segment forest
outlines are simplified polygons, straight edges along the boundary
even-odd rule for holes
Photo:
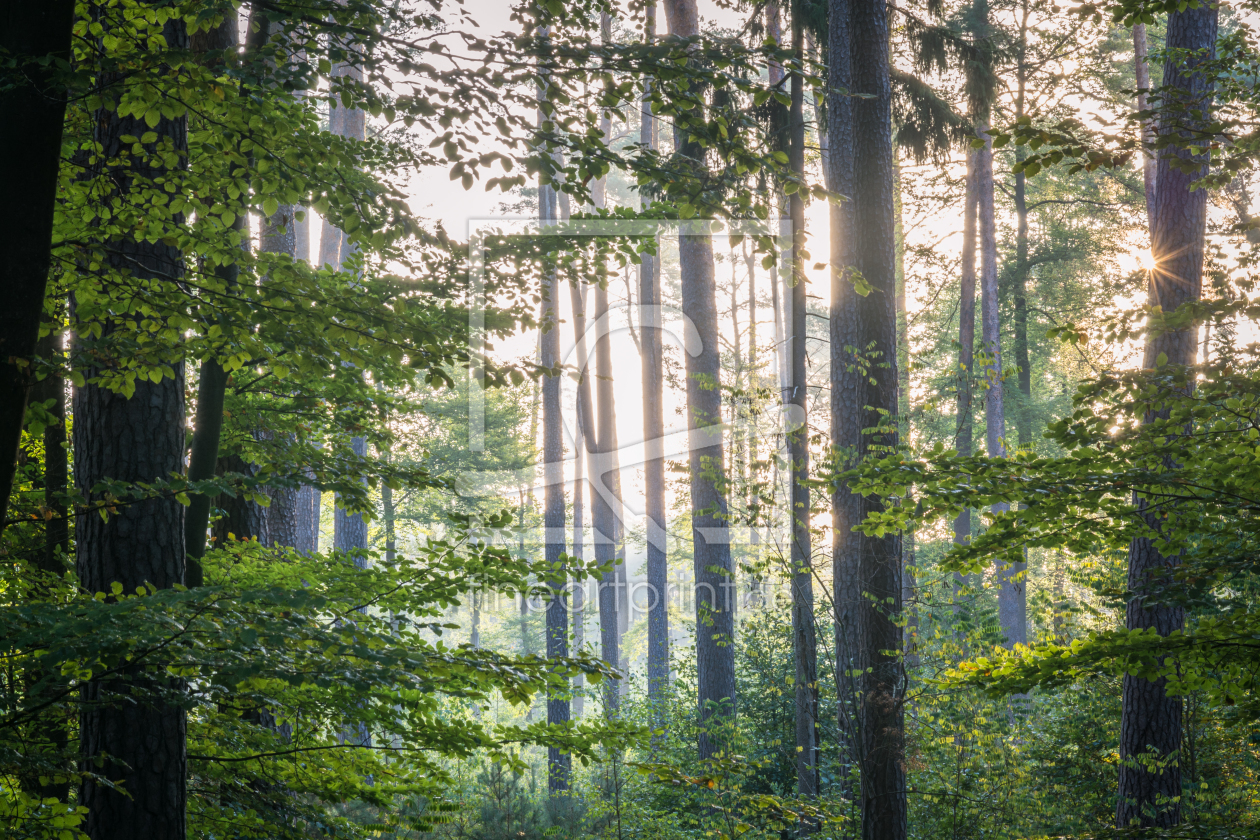
[[[17,840],[515,840],[1260,838],[1260,223],[1260,1],[1228,0],[416,0],[6,0],[0,6],[0,450],[0,835]]]

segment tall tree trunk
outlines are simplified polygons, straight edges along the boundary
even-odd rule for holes
[[[580,417],[576,425],[574,445],[573,521],[572,554],[579,566],[584,565],[585,517],[584,503],[585,463],[585,434]],[[580,654],[585,652],[585,634],[587,581],[584,577],[579,584],[572,587],[573,597],[571,606],[574,650]],[[573,686],[572,717],[579,720],[584,712],[584,676],[580,674],[574,678]]]
[[[662,709],[670,674],[667,543],[665,495],[663,384],[663,363],[662,300],[659,256],[644,254],[640,267],[640,297],[641,367],[643,410],[645,519],[647,588],[651,601],[648,613],[648,653],[647,674],[649,699],[655,709]],[[645,82],[641,110],[640,143],[646,148],[657,149],[656,121],[652,114],[650,100],[651,80]],[[645,43],[652,44],[656,36],[656,0],[649,0],[645,6]]]
[[[805,212],[801,188],[789,195],[789,211],[792,228],[791,286],[788,298],[790,316],[787,320],[791,366],[791,388],[784,401],[793,408],[792,428],[787,436],[791,474],[791,544],[790,549],[793,629],[796,759],[798,794],[811,798],[819,793],[817,665],[817,643],[815,626],[810,525],[811,504],[809,482],[807,348],[807,287],[803,256],[806,242]],[[803,67],[803,28],[800,10],[794,5],[791,17],[793,59],[798,69],[790,78],[789,167],[804,182],[805,132],[803,105],[803,80],[798,68]]]
[[[733,569],[729,540],[728,511],[721,484],[726,473],[721,426],[720,353],[713,250],[710,234],[680,235],[679,246],[683,311],[691,318],[701,342],[701,351],[686,358],[690,485],[693,522],[693,556],[696,614],[696,649],[698,680],[698,709],[701,725],[698,749],[700,760],[708,760],[721,746],[713,735],[716,724],[735,715],[736,689],[734,672]],[[699,19],[695,0],[667,0],[666,7],[672,34],[685,38],[699,36]],[[704,148],[675,128],[674,144],[680,158],[697,169],[705,168]]]
[[[911,394],[909,323],[908,317],[904,253],[905,249],[901,191],[901,170],[899,164],[894,162],[894,208],[896,315],[897,323],[898,425],[899,438],[904,444],[910,440]],[[917,646],[918,623],[915,542],[915,529],[912,523],[903,534],[902,549],[902,567],[903,571],[902,596],[905,613],[906,659],[908,665],[916,665],[918,661]],[[902,504],[914,504],[911,498],[903,500]]]
[[[1157,164],[1153,148],[1155,140],[1155,123],[1153,119],[1140,119],[1140,134],[1143,144],[1143,170],[1144,190],[1148,223],[1148,235],[1154,237],[1157,179]],[[1148,109],[1148,93],[1150,89],[1150,76],[1148,58],[1148,45],[1146,24],[1140,23],[1134,25],[1132,32],[1135,54],[1136,107],[1140,113]]]
[[[585,297],[582,290],[575,282],[570,288],[575,338],[580,376],[577,388],[578,421],[582,429],[588,466],[590,501],[595,559],[601,565],[611,564],[616,560],[615,545],[607,536],[615,531],[613,510],[610,500],[611,494],[604,483],[605,468],[595,427],[595,410],[591,384],[592,373],[587,355]],[[603,575],[597,584],[597,606],[600,631],[601,655],[605,662],[615,667],[620,663],[617,611],[617,578],[614,570]],[[603,698],[606,717],[615,717],[619,710],[620,690],[609,681],[604,684]]]
[[[565,501],[563,467],[563,420],[561,414],[561,374],[543,376],[542,387],[542,406],[544,481],[544,528],[545,560],[548,567],[550,595],[546,609],[546,654],[548,658],[568,657],[568,613],[565,598],[566,575],[562,560],[565,549]],[[558,297],[559,291],[554,261],[543,269],[543,311],[541,343],[541,366],[553,370],[560,365]],[[548,758],[548,789],[552,798],[568,790],[572,756],[555,747],[550,747]],[[547,721],[549,726],[560,726],[570,721],[570,705],[567,693],[547,697]],[[553,188],[543,184],[540,188],[539,219],[543,225],[554,224],[557,218],[556,195]]]
[[[8,3],[0,15],[0,50],[16,62],[21,71],[9,75],[19,82],[0,90],[0,113],[6,115],[0,126],[0,159],[8,162],[5,181],[9,200],[0,203],[0,252],[6,256],[0,263],[0,288],[5,289],[5,305],[0,308],[0,533],[4,529],[31,379],[29,362],[36,350],[49,272],[55,200],[60,169],[66,93],[58,84],[58,65],[69,61],[75,3],[68,0],[51,0],[35,3]]]
[[[183,686],[165,674],[160,662],[128,669],[127,679],[95,679],[84,686],[80,730],[81,753],[85,764],[103,758],[102,775],[123,785],[118,789],[85,778],[80,789],[79,804],[89,809],[82,829],[93,840],[121,840],[140,836],[154,840],[183,840],[186,834],[186,715],[180,704],[161,699],[161,692],[182,692]],[[102,479],[138,482],[155,481],[183,471],[184,437],[184,379],[181,365],[174,376],[156,383],[137,380],[131,399],[92,383],[101,370],[88,371],[88,384],[75,390],[74,401],[75,476],[78,487],[91,502],[103,501],[92,489]],[[82,517],[77,524],[76,561],[80,581],[88,592],[109,592],[116,581],[129,594],[147,583],[162,589],[185,583],[184,507],[172,497],[157,497],[120,507],[106,519],[94,515]],[[139,116],[120,117],[115,110],[96,113],[94,135],[104,161],[114,160],[131,145],[121,138],[152,132],[182,155],[187,149],[187,118],[163,118],[151,128]],[[144,283],[182,276],[184,255],[162,241],[122,240],[111,243],[106,261],[111,270],[126,271]],[[127,166],[110,172],[108,180],[122,193],[130,188],[132,176],[158,180],[170,174],[149,162],[162,160],[159,155],[145,160],[131,158]],[[181,52],[189,47],[183,19],[168,21],[163,33],[170,49]],[[121,322],[108,320],[102,325],[106,333],[125,328]]]
[[[961,457],[970,457],[974,450],[974,374],[976,267],[976,238],[978,207],[977,172],[979,151],[973,151],[968,154],[965,182],[963,237],[961,253],[959,319],[959,356],[957,372],[956,450]],[[958,515],[953,524],[953,540],[956,545],[965,545],[971,541],[972,511],[968,508]],[[956,602],[959,598],[966,578],[955,572],[954,583]]]
[[[65,559],[70,551],[69,522],[63,497],[67,490],[68,473],[65,416],[65,380],[59,375],[51,374],[32,384],[30,391],[31,403],[48,403],[48,413],[58,421],[45,427],[43,435],[44,452],[43,479],[45,527],[45,545],[35,556],[35,566],[47,576],[46,581],[60,580],[66,572]],[[42,753],[40,770],[19,778],[22,789],[38,799],[55,798],[63,803],[68,802],[70,766],[66,756],[71,736],[65,708],[53,702],[38,716],[24,736],[28,738],[27,748],[31,753]],[[28,703],[30,708],[38,708],[65,689],[65,680],[34,666],[27,671]],[[64,306],[57,306],[49,334],[39,339],[37,353],[40,358],[58,364],[64,361],[62,342],[64,326]],[[35,599],[47,598],[48,591],[44,579],[31,589]],[[49,767],[61,769],[61,778],[48,771]]]
[[[841,286],[833,331],[833,423],[845,444],[857,438],[856,458],[897,443],[897,428],[887,420],[897,412],[896,240],[894,226],[893,168],[887,7],[884,0],[833,0],[831,7],[833,74],[847,74],[848,90],[860,95],[845,109],[838,91],[829,103],[841,107],[829,136],[833,169],[839,160],[862,161],[849,171],[833,174],[835,184],[852,183],[850,216],[833,241],[836,282]],[[854,589],[860,690],[859,697],[862,837],[866,840],[898,840],[907,836],[901,613],[901,553],[899,536],[867,537],[850,530],[869,513],[882,509],[882,499],[852,497],[835,502],[839,548],[836,559],[837,594]],[[874,352],[864,375],[848,369],[853,361],[843,357],[845,345]],[[872,288],[866,296],[856,296],[847,274],[850,265]],[[833,87],[847,80],[832,76]],[[862,436],[863,428],[879,430]]]
[[[296,547],[301,539],[300,505],[302,501],[299,487],[275,486],[269,490],[270,504],[267,513],[268,532],[266,542],[272,547]],[[297,205],[280,205],[275,214],[261,221],[260,253],[287,254],[295,260],[298,256],[296,220]],[[289,442],[294,439],[292,434],[281,433]],[[276,431],[269,431],[268,435],[276,435]]]
[[[361,514],[350,514],[338,505],[334,512],[334,551],[364,550],[368,547],[366,523]],[[352,246],[346,234],[325,221],[320,249],[320,264],[340,269],[352,253]],[[362,110],[341,108],[333,105],[329,114],[329,131],[334,134],[362,142],[366,140],[366,115]],[[344,63],[333,70],[333,77],[344,76],[357,81],[363,81],[363,69]],[[354,437],[351,441],[351,449],[356,457],[365,458],[367,453],[366,440],[362,437]],[[360,556],[356,561],[357,565],[365,563],[366,559]]]
[[[982,120],[977,130],[985,140],[985,146],[977,151],[977,169],[978,214],[981,258],[982,338],[986,360],[985,381],[986,454],[992,458],[1006,458],[1005,437],[1005,409],[1000,332],[1000,303],[998,293],[997,254],[992,141],[988,134],[987,120]],[[998,597],[999,621],[1008,647],[1026,643],[1026,596],[1023,575],[1027,564],[1018,562],[997,570],[999,584]],[[997,503],[992,506],[993,515],[1009,511],[1009,504]]]
[[[1180,823],[1181,771],[1176,764],[1181,742],[1181,698],[1167,695],[1165,680],[1150,681],[1128,675],[1124,679],[1120,745],[1121,762],[1116,823],[1122,828],[1134,822],[1144,826],[1166,827]],[[1187,167],[1188,160],[1204,161],[1191,153],[1204,147],[1198,143],[1196,149],[1167,148],[1158,158],[1152,252],[1157,263],[1151,279],[1152,302],[1168,313],[1201,296],[1207,190],[1190,188],[1205,172],[1206,166]],[[1178,134],[1193,108],[1207,114],[1211,106],[1212,76],[1195,72],[1199,63],[1214,59],[1219,10],[1212,5],[1169,14],[1166,45],[1169,51],[1186,51],[1191,56],[1184,64],[1171,60],[1165,62],[1163,86],[1178,109],[1160,114],[1160,135]],[[1150,538],[1138,538],[1129,546],[1128,587],[1134,596],[1126,608],[1127,629],[1154,629],[1162,636],[1184,628],[1184,608],[1170,604],[1145,605],[1143,596],[1152,575],[1180,563],[1179,556],[1163,557]],[[1163,354],[1171,366],[1189,365],[1195,363],[1197,330],[1194,326],[1147,339],[1143,368],[1154,368]],[[1160,530],[1160,514],[1149,512],[1145,500],[1134,499],[1139,512],[1153,531]],[[1169,765],[1152,771],[1136,759],[1150,753]]]
[[[857,294],[849,271],[855,260],[854,208],[851,200],[829,207],[829,229],[831,274],[829,330],[830,429],[834,467],[837,472],[855,464],[864,443],[861,431],[864,426],[865,381],[848,347],[862,347],[860,312],[862,300]],[[838,482],[832,491],[832,607],[834,612],[836,705],[843,766],[840,776],[846,795],[857,804],[861,801],[850,788],[851,771],[860,765],[857,672],[862,660],[859,654],[858,613],[862,597],[858,564],[863,536],[853,531],[862,518],[862,498]],[[850,0],[829,0],[827,131],[831,153],[825,174],[828,189],[845,196],[854,197],[854,144],[853,99],[841,92],[853,89]]]

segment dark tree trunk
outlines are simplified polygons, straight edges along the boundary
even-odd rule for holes
[[[667,543],[665,500],[663,385],[663,344],[659,256],[644,254],[640,268],[640,316],[643,411],[646,559],[647,588],[650,601],[648,615],[648,655],[647,672],[649,699],[659,711],[668,687],[670,672]],[[649,80],[645,85],[641,111],[640,143],[647,148],[657,149],[656,122],[651,113]],[[656,9],[652,0],[645,7],[645,41],[651,45],[656,35]]]
[[[1181,742],[1181,698],[1167,695],[1165,680],[1150,681],[1127,675],[1124,680],[1120,744],[1121,762],[1116,825],[1171,826],[1180,823],[1181,773],[1177,763]],[[1205,175],[1205,167],[1184,167],[1204,145],[1196,141],[1197,149],[1166,148],[1158,159],[1152,252],[1157,265],[1151,276],[1151,302],[1169,313],[1201,296],[1207,194],[1205,189],[1190,190],[1195,181]],[[1211,105],[1212,77],[1194,71],[1199,62],[1214,58],[1219,12],[1213,5],[1169,14],[1166,47],[1171,50],[1202,51],[1183,64],[1172,60],[1165,62],[1163,86],[1170,93],[1162,108],[1177,104],[1177,112],[1161,114],[1159,131],[1162,136],[1174,136],[1188,127],[1186,107],[1207,113]],[[1143,595],[1153,574],[1178,564],[1179,556],[1163,557],[1150,538],[1137,538],[1129,548],[1128,586],[1133,596],[1126,610],[1127,629],[1154,629],[1162,636],[1184,628],[1184,608],[1173,604],[1144,605]],[[1170,366],[1195,363],[1197,329],[1192,327],[1147,339],[1144,368],[1155,368],[1162,353]],[[1147,511],[1145,500],[1134,500],[1151,531],[1159,531],[1161,514]],[[1149,770],[1136,758],[1151,754],[1168,765],[1161,769]]]
[[[110,840],[143,837],[153,840],[182,840],[186,833],[186,715],[178,704],[145,693],[180,691],[183,687],[161,674],[161,665],[129,670],[128,680],[93,680],[84,687],[79,745],[86,769],[98,757],[107,755],[100,773],[123,784],[126,794],[86,778],[80,790],[79,803],[89,809],[83,828],[91,840]],[[176,376],[155,383],[138,379],[131,399],[91,383],[100,370],[88,371],[89,384],[77,389],[74,398],[75,476],[79,489],[95,503],[102,499],[91,489],[104,478],[133,482],[155,481],[183,471],[184,437],[184,383],[181,365]],[[83,516],[77,524],[76,559],[79,578],[87,592],[108,592],[116,581],[128,594],[147,584],[165,589],[185,582],[184,507],[172,497],[163,496],[120,506],[105,519],[95,515]],[[141,282],[181,276],[184,267],[181,252],[161,242],[123,240],[110,243],[110,268],[128,271]],[[140,136],[151,130],[181,153],[187,151],[187,120],[162,118],[152,129],[140,119],[102,110],[95,115],[95,139],[101,146],[104,160],[114,159],[124,150],[123,135]],[[132,175],[159,179],[168,173],[133,160],[132,168],[109,173],[118,190],[129,190]],[[182,19],[168,23],[164,35],[172,50],[189,48]],[[105,333],[124,328],[120,322],[105,321]]]
[[[819,789],[817,642],[815,625],[810,526],[811,504],[809,482],[807,359],[807,296],[803,254],[806,242],[804,202],[799,188],[788,197],[793,240],[791,265],[792,285],[788,296],[790,317],[787,322],[791,376],[790,391],[782,396],[785,404],[792,406],[792,427],[787,437],[791,474],[791,559],[793,649],[795,661],[795,726],[798,793],[802,796],[817,796]],[[803,80],[797,72],[790,79],[789,166],[800,179],[805,178],[805,130],[803,108]],[[803,63],[803,28],[800,11],[794,7],[791,18],[793,58],[798,65]]]
[[[693,559],[696,614],[696,649],[698,680],[698,708],[701,724],[699,759],[710,759],[721,745],[711,734],[715,724],[736,714],[736,690],[734,673],[733,566],[729,542],[728,509],[721,485],[726,473],[721,426],[720,353],[713,250],[710,234],[683,234],[679,240],[682,306],[696,328],[701,344],[700,353],[686,357],[690,487],[693,522]],[[699,35],[699,19],[695,0],[668,0],[665,5],[672,34],[684,38]],[[696,169],[705,167],[704,150],[694,141],[686,142],[676,128],[674,142],[679,156]]]
[[[31,386],[31,402],[50,402],[49,413],[58,421],[45,427],[43,435],[44,451],[44,505],[48,518],[45,527],[45,544],[36,565],[43,571],[60,579],[67,567],[65,559],[70,552],[68,511],[62,497],[68,490],[68,454],[66,450],[65,397],[65,380],[59,375],[50,375]],[[38,353],[40,357],[59,363],[64,360],[63,331],[64,306],[58,306],[52,331],[40,340]]]
[[[49,404],[48,411],[58,422],[46,426],[43,434],[44,452],[43,488],[44,492],[45,540],[44,549],[35,555],[35,565],[47,578],[38,582],[32,589],[32,596],[38,599],[47,597],[48,590],[44,583],[62,579],[67,568],[65,560],[70,550],[67,510],[62,498],[67,490],[68,472],[67,455],[64,445],[66,439],[64,378],[57,375],[49,375],[31,385],[30,402]],[[70,735],[66,707],[53,703],[35,721],[26,737],[26,749],[40,756],[39,769],[20,778],[22,790],[40,799],[55,798],[64,803],[68,801],[69,791],[68,773],[72,771],[67,758]],[[27,671],[28,705],[35,708],[65,689],[65,680],[33,666]],[[40,358],[60,364],[64,357],[62,346],[64,307],[58,306],[50,333],[39,340],[37,354]],[[58,779],[54,771],[60,771],[62,778]]]
[[[830,433],[837,471],[855,464],[861,450],[865,385],[858,364],[846,347],[862,347],[860,311],[862,300],[856,293],[849,269],[854,263],[854,212],[852,200],[830,206],[830,252],[831,274],[829,325]],[[858,686],[853,674],[860,665],[857,622],[861,598],[858,563],[863,536],[852,531],[862,518],[862,499],[842,484],[835,485],[831,498],[833,533],[832,556],[832,600],[835,640],[836,711],[844,765],[841,778],[846,795],[854,795],[849,785],[850,770],[859,764]],[[828,16],[828,97],[826,105],[830,154],[826,172],[827,188],[847,197],[854,197],[854,144],[853,99],[841,92],[853,89],[850,0],[830,0]]]
[[[907,309],[904,253],[905,249],[901,193],[901,169],[894,156],[894,206],[896,310],[897,326],[898,418],[899,440],[909,442],[910,435],[911,397],[909,324]],[[918,665],[917,641],[918,623],[915,542],[915,530],[912,523],[903,534],[902,547],[902,565],[903,575],[902,590],[903,608],[905,612],[906,660],[909,666]],[[905,504],[913,504],[913,498],[901,502]]]
[[[6,115],[0,128],[0,158],[9,162],[4,183],[10,199],[0,203],[0,252],[6,255],[0,263],[0,288],[5,289],[5,305],[0,308],[0,532],[4,528],[31,381],[29,362],[36,350],[49,271],[54,208],[61,157],[66,91],[57,85],[57,62],[70,59],[71,35],[75,4],[66,0],[49,0],[36,3],[8,2],[0,14],[0,50],[20,64],[19,83],[0,91],[0,113]]]
[[[849,91],[862,95],[836,115],[829,134],[833,170],[845,159],[862,163],[832,176],[834,184],[851,183],[849,218],[841,218],[833,253],[839,288],[833,299],[832,353],[833,423],[842,445],[851,447],[856,459],[897,443],[897,427],[887,419],[896,416],[898,402],[895,238],[887,7],[884,0],[833,0],[831,7],[832,58],[837,62],[831,84],[850,82]],[[884,504],[879,498],[842,498],[835,502],[837,525],[836,594],[853,598],[860,678],[858,739],[861,782],[862,837],[866,840],[899,840],[908,834],[905,777],[901,605],[902,593],[900,537],[868,537],[851,531],[853,525]],[[854,365],[842,352],[846,344],[874,354],[864,375],[848,369]],[[856,296],[845,270],[851,265],[872,288],[866,296]],[[879,430],[862,436],[863,428]]]

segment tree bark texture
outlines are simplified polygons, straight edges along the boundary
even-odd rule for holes
[[[810,526],[811,506],[809,480],[807,357],[807,301],[804,256],[806,233],[804,202],[799,188],[789,196],[789,210],[792,232],[791,280],[788,331],[791,372],[790,392],[782,396],[792,408],[792,428],[787,437],[791,474],[791,539],[790,552],[793,631],[796,759],[798,793],[802,796],[817,796],[819,787],[817,640],[815,627]],[[795,72],[790,81],[790,130],[789,165],[794,174],[805,180],[805,131],[803,107],[803,78]],[[794,60],[800,66],[803,62],[803,28],[799,11],[792,11],[792,43]]]
[[[853,89],[852,25],[849,0],[831,0],[829,6],[827,130],[831,152],[825,173],[828,189],[847,198],[840,203],[831,205],[829,217],[831,277],[829,327],[830,430],[835,471],[839,472],[856,463],[864,443],[862,435],[866,384],[855,351],[863,346],[861,310],[863,300],[856,292],[851,272],[855,260],[854,201],[854,99],[841,93]],[[832,487],[832,603],[835,639],[836,712],[844,765],[842,783],[848,796],[849,771],[860,764],[857,670],[860,666],[858,627],[858,614],[862,597],[857,570],[863,536],[852,529],[862,520],[862,498],[840,482]]]
[[[1149,681],[1126,675],[1124,679],[1120,745],[1121,763],[1117,804],[1117,825],[1170,826],[1180,823],[1181,770],[1177,763],[1181,744],[1181,699],[1167,694],[1164,680]],[[1205,145],[1200,140],[1187,150],[1169,146],[1160,153],[1156,173],[1156,198],[1151,248],[1157,265],[1151,276],[1151,302],[1168,312],[1200,298],[1207,210],[1207,192],[1190,188],[1205,172],[1205,166],[1187,172],[1173,166],[1174,158],[1203,160],[1194,154]],[[1212,78],[1195,70],[1200,61],[1214,59],[1218,22],[1217,7],[1203,7],[1169,14],[1166,45],[1170,51],[1198,51],[1186,62],[1166,61],[1162,86],[1170,92],[1161,103],[1160,136],[1186,135],[1195,128],[1187,108],[1209,112],[1212,94]],[[1129,548],[1128,584],[1132,597],[1125,612],[1127,629],[1154,629],[1163,636],[1184,627],[1184,609],[1176,604],[1144,604],[1143,594],[1151,585],[1151,575],[1179,563],[1179,557],[1164,557],[1150,538],[1137,538]],[[1193,327],[1147,339],[1144,368],[1155,368],[1162,353],[1170,365],[1189,365],[1195,363],[1197,330]],[[1161,513],[1148,512],[1145,500],[1134,501],[1151,531],[1158,531]],[[1136,759],[1152,754],[1166,766],[1149,768]]]
[[[0,127],[0,158],[8,162],[4,184],[11,199],[0,203],[0,251],[6,255],[0,263],[0,288],[5,289],[5,305],[0,308],[0,532],[4,528],[9,496],[12,488],[31,378],[30,361],[36,349],[49,272],[54,209],[61,158],[66,91],[58,86],[56,62],[38,63],[50,57],[64,61],[70,58],[74,3],[67,0],[50,0],[37,3],[7,2],[0,13],[0,50],[20,64],[19,83],[0,91],[0,113],[6,115]]]
[[[139,837],[155,840],[183,840],[186,833],[186,715],[181,707],[148,692],[180,691],[182,686],[161,675],[160,663],[149,670],[137,666],[118,679],[91,681],[83,688],[80,739],[84,768],[95,770],[94,759],[108,755],[98,773],[123,784],[126,794],[85,778],[78,801],[89,809],[83,828],[91,840],[110,840]],[[174,376],[155,383],[138,379],[130,399],[92,383],[99,370],[87,371],[88,383],[74,392],[74,447],[76,484],[93,503],[103,499],[91,489],[105,478],[137,483],[167,478],[183,471],[184,437],[184,383],[181,365]],[[108,592],[115,581],[128,594],[147,584],[163,589],[185,582],[184,507],[172,497],[161,496],[118,506],[105,520],[95,514],[82,517],[77,525],[76,562],[80,580],[88,592]],[[94,139],[102,146],[102,160],[114,160],[124,150],[123,135],[140,136],[151,130],[181,153],[187,152],[187,120],[163,118],[152,129],[141,119],[101,110],[95,114]],[[126,269],[141,282],[182,275],[183,254],[162,242],[123,240],[111,243],[108,259],[112,269]],[[129,166],[110,173],[110,179],[121,193],[129,190],[134,178],[160,178],[168,173],[134,157]],[[163,35],[173,51],[189,48],[183,21],[169,22]],[[105,322],[105,332],[123,328],[120,323]]]
[[[857,297],[847,276],[840,276],[840,335],[833,332],[833,384],[833,421],[846,444],[857,439],[856,458],[877,453],[897,444],[897,396],[896,245],[894,213],[888,18],[885,0],[832,0],[832,39],[841,39],[840,71],[848,70],[849,90],[862,96],[852,98],[847,115],[851,124],[829,130],[833,166],[844,157],[854,162],[848,175],[852,198],[848,226],[839,231],[839,270],[860,272],[871,292]],[[836,505],[840,546],[836,559],[837,592],[854,591],[859,678],[859,760],[861,772],[862,837],[866,840],[900,840],[908,835],[905,775],[901,603],[902,593],[900,537],[868,537],[851,531],[852,526],[883,505],[877,498],[859,498]],[[864,353],[864,371],[853,370],[859,366],[849,347]],[[877,429],[863,435],[861,429]]]
[[[968,153],[965,181],[963,239],[961,251],[959,317],[959,352],[957,376],[956,442],[954,447],[961,457],[970,457],[974,450],[974,375],[976,272],[976,235],[978,216],[977,163],[978,151]],[[970,543],[972,511],[968,509],[961,512],[953,522],[953,539],[955,544],[962,545]],[[961,574],[955,573],[955,599],[959,600],[965,579]]]

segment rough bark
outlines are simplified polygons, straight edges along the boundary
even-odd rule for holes
[[[1121,763],[1117,804],[1117,825],[1172,826],[1180,822],[1181,771],[1177,763],[1181,742],[1181,699],[1167,694],[1164,680],[1150,681],[1127,675],[1124,679],[1120,744]],[[1156,175],[1156,198],[1151,248],[1157,265],[1151,276],[1152,303],[1169,312],[1201,296],[1207,197],[1206,190],[1190,188],[1204,173],[1203,166],[1185,171],[1172,165],[1196,158],[1194,152],[1204,147],[1188,149],[1167,148],[1159,156]],[[1167,61],[1164,69],[1163,88],[1172,92],[1161,107],[1159,134],[1174,135],[1195,128],[1187,107],[1207,112],[1211,107],[1212,78],[1194,71],[1200,61],[1214,57],[1219,13],[1214,5],[1169,14],[1166,45],[1169,50],[1201,51],[1187,62]],[[1129,546],[1128,585],[1133,596],[1126,610],[1127,629],[1154,629],[1163,636],[1183,628],[1184,608],[1170,603],[1146,605],[1143,594],[1151,585],[1151,575],[1178,564],[1180,558],[1163,556],[1150,538],[1138,538]],[[1162,353],[1170,365],[1193,365],[1197,349],[1197,329],[1193,327],[1148,338],[1143,367],[1154,369]],[[1147,511],[1145,501],[1134,500],[1151,531],[1158,531],[1160,514]],[[1152,754],[1167,766],[1150,769],[1137,760],[1139,756]]]
[[[85,778],[78,802],[89,809],[83,829],[92,840],[119,840],[140,836],[154,840],[183,840],[186,834],[186,715],[179,705],[162,699],[162,693],[182,690],[182,686],[161,674],[160,665],[129,669],[126,679],[90,681],[83,689],[79,748],[86,767],[106,755],[100,773],[123,784],[126,793]],[[91,489],[104,478],[141,483],[182,473],[184,446],[184,379],[181,365],[174,376],[156,383],[138,380],[131,399],[91,383],[98,370],[87,371],[88,383],[74,394],[74,448],[76,484],[91,501],[102,501]],[[127,593],[147,584],[163,589],[185,582],[184,507],[172,497],[162,496],[119,506],[106,520],[94,515],[81,517],[77,527],[76,563],[81,584],[90,592],[108,592],[116,581]],[[112,243],[106,260],[112,269],[126,269],[140,281],[181,276],[184,265],[180,251],[162,242],[123,240]],[[120,118],[116,112],[100,111],[95,116],[94,139],[101,145],[104,160],[112,160],[124,150],[123,136],[153,132],[182,152],[187,149],[187,120],[163,118],[152,128],[136,117]],[[151,162],[132,159],[129,165],[108,174],[116,190],[126,193],[135,177],[156,178],[166,175]],[[164,34],[168,45],[176,51],[189,48],[182,19],[167,24]],[[121,323],[105,321],[104,333],[123,328]]]
[[[852,200],[829,207],[831,281],[829,323],[830,431],[835,468],[839,471],[855,463],[862,446],[864,380],[852,351],[863,346],[859,313],[862,300],[857,294],[849,271],[854,262],[854,213]],[[855,674],[860,665],[857,624],[861,595],[857,566],[863,537],[852,530],[862,518],[862,499],[837,482],[831,496],[833,534],[832,553],[832,600],[835,640],[836,711],[845,767],[841,777],[847,795],[849,771],[860,762],[857,685]],[[841,94],[853,85],[850,7],[849,0],[831,0],[829,6],[827,130],[831,152],[825,175],[828,189],[850,198],[854,197],[853,124],[853,98]]]
[[[2,532],[15,472],[32,370],[29,364],[36,349],[49,271],[54,209],[61,155],[66,93],[57,82],[57,62],[45,59],[69,60],[74,3],[67,0],[50,0],[37,3],[7,3],[0,12],[0,51],[19,62],[21,82],[0,91],[0,112],[6,116],[0,125],[0,159],[8,162],[4,186],[11,199],[0,203],[0,250],[6,257],[0,263],[0,288],[5,289],[5,305],[0,308],[0,528]]]
[[[885,0],[833,0],[830,11],[833,86],[849,80],[848,90],[858,94],[845,109],[838,94],[831,98],[840,109],[828,130],[833,170],[845,159],[862,162],[846,172],[834,171],[833,182],[851,184],[850,218],[833,219],[833,270],[839,290],[833,290],[833,423],[843,445],[858,441],[852,456],[859,458],[897,443],[897,427],[887,419],[897,414],[897,361],[896,279],[888,19]],[[852,526],[884,503],[877,498],[842,498],[834,500],[838,548],[835,559],[836,594],[853,593],[860,679],[858,743],[861,778],[862,837],[866,840],[899,840],[908,834],[905,777],[901,603],[902,599],[900,536],[868,537],[851,531]],[[867,296],[857,296],[845,271],[851,266],[872,288]],[[845,347],[871,352],[864,372],[858,373]],[[861,428],[879,430],[862,436]]]
[[[807,297],[803,255],[806,239],[804,202],[800,190],[794,190],[789,197],[789,211],[792,228],[791,285],[788,296],[790,316],[787,320],[791,376],[789,393],[783,395],[784,403],[793,407],[793,427],[787,437],[791,474],[791,544],[790,548],[793,637],[797,789],[800,796],[817,796],[819,788],[817,641],[814,617],[810,523],[811,506],[809,480],[807,357]],[[789,146],[789,167],[802,181],[805,176],[805,131],[803,107],[803,80],[798,72],[790,79]],[[792,14],[792,37],[793,59],[799,66],[803,61],[803,29],[800,12],[794,7]]]

